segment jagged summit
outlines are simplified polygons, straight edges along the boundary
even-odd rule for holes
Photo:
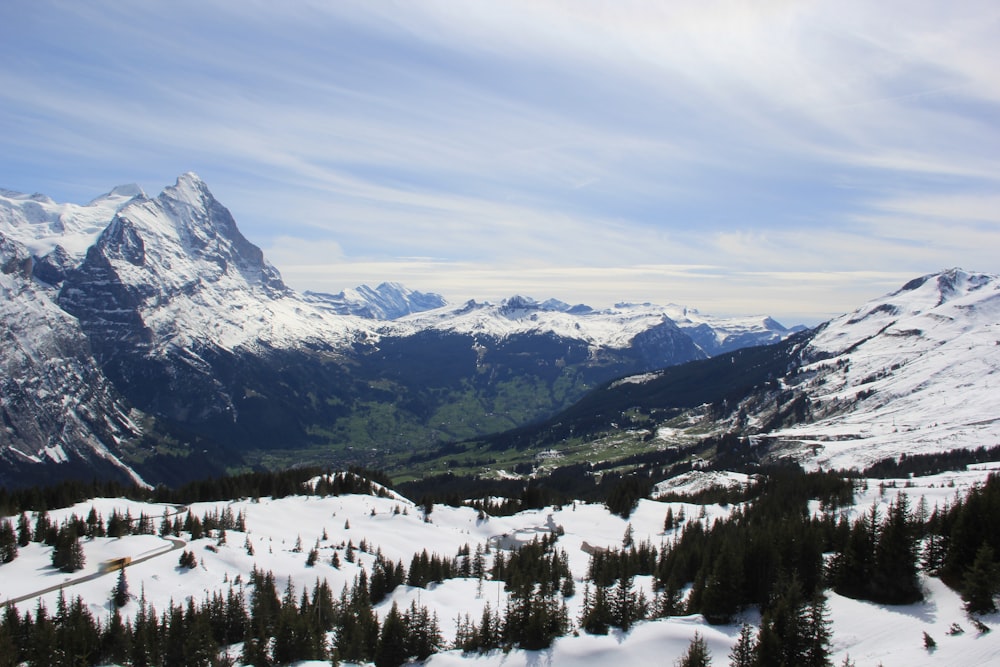
[[[891,298],[905,296],[911,299],[919,299],[915,304],[925,305],[932,302],[936,305],[940,305],[952,299],[961,297],[980,289],[993,281],[995,277],[988,274],[968,272],[960,268],[953,268],[938,272],[925,275],[907,282],[900,289],[887,296]]]

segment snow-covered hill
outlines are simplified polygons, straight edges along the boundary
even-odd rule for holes
[[[784,379],[787,387],[808,397],[809,420],[768,434],[787,449],[812,452],[816,463],[826,466],[861,466],[885,457],[1000,444],[1000,312],[1000,276],[971,273],[954,269],[916,279],[901,288],[823,326],[803,353],[809,361],[795,376]]]
[[[362,569],[372,575],[377,552],[391,562],[410,563],[423,549],[450,558],[467,545],[471,551],[484,550],[487,570],[502,544],[526,543],[537,536],[559,533],[557,548],[564,550],[577,588],[565,601],[574,626],[583,607],[590,552],[619,547],[628,529],[636,543],[670,545],[682,528],[664,532],[664,515],[669,512],[705,527],[733,512],[733,506],[642,500],[627,521],[596,504],[574,503],[523,512],[507,517],[481,517],[474,508],[435,506],[426,522],[421,507],[394,493],[386,497],[359,495],[268,498],[201,503],[180,507],[101,497],[47,513],[56,525],[73,514],[85,520],[92,510],[104,521],[116,512],[137,519],[144,514],[157,526],[165,515],[171,520],[227,513],[245,518],[245,530],[232,529],[193,540],[183,531],[179,539],[144,535],[82,539],[85,569],[69,575],[49,565],[53,547],[31,542],[12,562],[0,565],[0,599],[16,599],[19,612],[35,614],[42,604],[51,615],[57,608],[59,596],[80,597],[86,610],[103,624],[111,620],[117,572],[101,573],[103,563],[128,556],[136,561],[125,570],[131,596],[121,611],[124,620],[134,619],[143,601],[162,615],[172,605],[202,604],[213,595],[233,590],[249,603],[251,570],[273,572],[279,593],[290,585],[294,601],[321,581],[327,582],[335,595],[354,584]],[[433,667],[468,665],[502,667],[548,664],[593,667],[614,662],[639,665],[672,664],[685,652],[696,632],[706,639],[714,665],[724,665],[740,631],[740,625],[709,625],[699,614],[642,621],[629,630],[594,636],[575,627],[545,650],[466,654],[446,647],[456,638],[457,624],[466,614],[477,621],[488,603],[495,610],[505,608],[510,592],[487,574],[485,580],[459,577],[421,587],[401,585],[374,607],[378,618],[384,619],[394,603],[404,610],[414,602],[436,615],[446,646],[426,663]],[[1000,632],[978,633],[966,615],[959,595],[936,579],[921,576],[925,600],[912,605],[890,606],[850,599],[828,591],[832,663],[896,667],[996,664],[1000,657]],[[877,509],[884,515],[897,490],[909,498],[910,507],[943,508],[984,480],[995,464],[971,470],[904,480],[871,481],[850,506],[840,510],[849,518]],[[652,599],[652,578],[639,575],[634,586]],[[197,564],[191,569],[177,565],[181,551],[194,552]],[[760,624],[759,612],[749,608],[736,621]],[[1000,614],[981,617],[986,627],[997,630]],[[347,545],[367,545],[348,561]],[[306,564],[314,544],[320,554],[314,566]],[[936,640],[935,650],[924,648],[924,632]],[[240,654],[239,643],[229,649],[234,658]],[[335,552],[341,559],[338,567],[330,563]],[[884,486],[896,487],[891,495],[883,492]],[[301,664],[319,667],[327,661]],[[38,515],[27,517],[33,526]]]

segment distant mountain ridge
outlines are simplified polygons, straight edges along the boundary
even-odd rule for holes
[[[622,379],[603,386],[564,411],[539,424],[485,439],[489,448],[547,449],[572,438],[626,442],[640,438],[648,450],[706,442],[704,449],[720,456],[723,446],[745,457],[791,459],[812,466],[862,469],[884,458],[993,446],[1000,444],[1000,392],[995,391],[1000,371],[1000,276],[954,269],[919,277],[849,313],[771,346],[745,348],[708,359]]]
[[[0,191],[0,285],[6,298],[0,316],[0,335],[17,342],[0,349],[0,368],[3,372],[0,485],[42,474],[49,463],[67,474],[94,469],[155,482],[182,479],[195,459],[209,471],[269,461],[295,461],[307,450],[315,463],[367,456],[504,430],[549,416],[608,379],[712,356],[741,346],[773,343],[793,333],[768,318],[716,319],[676,306],[621,304],[605,310],[514,296],[498,304],[470,302],[452,307],[438,294],[416,292],[396,283],[364,286],[335,295],[293,292],[196,174],[186,172],[154,198],[135,185],[120,186],[84,205],[60,204],[43,195]]]
[[[304,299],[322,309],[342,315],[350,315],[377,320],[393,320],[411,314],[446,306],[445,298],[435,293],[424,293],[407,288],[399,283],[391,282],[383,282],[374,289],[365,284],[336,294],[308,291],[303,293]]]

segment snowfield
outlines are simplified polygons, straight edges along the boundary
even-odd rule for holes
[[[1000,356],[1000,279],[993,275],[970,273],[955,269],[912,281],[899,290],[872,301],[852,313],[837,318],[822,327],[807,348],[821,358],[801,370],[805,380],[795,387],[808,395],[814,420],[766,434],[767,438],[784,443],[789,451],[813,452],[806,461],[825,468],[864,467],[886,457],[1000,444]]]
[[[191,598],[200,603],[213,591],[225,592],[230,585],[244,591],[252,568],[273,571],[280,590],[290,581],[299,591],[325,578],[335,592],[351,584],[363,565],[370,573],[376,550],[408,567],[411,557],[423,550],[451,558],[462,546],[512,545],[552,531],[561,534],[557,546],[566,551],[578,587],[568,603],[571,620],[579,617],[590,548],[620,547],[629,524],[636,543],[647,540],[658,547],[674,538],[673,532],[663,533],[667,508],[691,521],[711,522],[732,512],[732,507],[641,500],[628,521],[609,513],[603,505],[575,503],[482,520],[475,509],[435,506],[426,522],[421,508],[396,494],[388,498],[359,495],[249,499],[178,507],[114,499],[97,499],[48,513],[54,522],[75,514],[84,519],[93,507],[105,520],[116,510],[136,518],[145,513],[157,528],[165,513],[172,518],[228,510],[245,516],[247,532],[228,530],[222,545],[218,534],[181,545],[152,535],[82,540],[87,567],[69,576],[50,566],[51,547],[33,543],[21,549],[17,559],[0,567],[0,598],[9,600],[62,584],[67,597],[81,596],[95,617],[105,622],[111,615],[110,595],[119,575],[112,571],[101,576],[101,563],[122,556],[151,557],[126,569],[132,600],[121,610],[127,618],[136,612],[140,594],[158,611]],[[888,606],[853,600],[828,592],[834,664],[839,665],[848,654],[857,666],[983,665],[1000,663],[1000,631],[980,635],[964,614],[961,597],[934,578],[922,578],[926,601],[908,606]],[[662,664],[670,665],[685,652],[696,631],[706,639],[716,665],[728,665],[728,653],[739,632],[739,625],[710,626],[699,615],[640,622],[627,633],[614,629],[604,637],[577,631],[556,640],[550,650],[498,652],[482,655],[448,651],[432,656],[426,664],[436,667],[458,665],[509,667],[551,665]],[[403,608],[415,601],[437,615],[446,642],[454,639],[457,619],[467,614],[477,620],[487,602],[496,610],[507,600],[502,582],[451,579],[423,588],[400,586],[375,608],[380,617],[396,602]],[[946,505],[1000,466],[988,463],[969,470],[911,479],[870,481],[847,512],[853,515],[867,511],[875,503],[884,508],[900,493],[906,493],[913,508],[924,498],[928,508]],[[706,478],[696,475],[669,488],[697,490],[707,480],[746,483],[746,476],[727,474]],[[34,611],[40,602],[53,611],[60,593],[56,590],[15,603],[22,612]],[[194,551],[199,563],[193,570],[177,566],[180,549]],[[356,548],[365,541],[368,553],[357,552],[356,563],[345,562],[343,547],[349,542]],[[636,577],[636,588],[652,595],[651,577]],[[307,553],[318,544],[320,559],[314,567],[306,567]],[[759,624],[759,616],[754,609],[745,611],[742,621]],[[924,631],[937,641],[933,653],[923,647]],[[1000,614],[982,618],[992,629],[1000,625]],[[335,548],[342,556],[339,570],[329,563]],[[962,628],[961,634],[949,634],[954,623]],[[73,581],[91,575],[97,578],[72,585]]]

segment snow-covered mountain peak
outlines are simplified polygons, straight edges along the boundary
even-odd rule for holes
[[[960,269],[952,269],[911,280],[898,290],[868,302],[853,312],[834,319],[823,326],[811,344],[812,348],[826,354],[834,354],[848,350],[884,332],[917,335],[944,327],[949,330],[970,325],[973,321],[968,317],[972,311],[988,309],[1000,291],[1000,276],[967,272]],[[937,336],[946,336],[945,331],[939,331]]]
[[[924,310],[967,295],[995,282],[995,277],[986,274],[966,272],[958,267],[936,273],[926,275],[908,282],[901,289],[888,296],[902,302],[913,311]]]
[[[787,381],[808,397],[810,420],[774,434],[798,447],[808,443],[823,465],[863,467],[876,459],[903,454],[994,444],[1000,440],[1000,394],[990,388],[1000,370],[1000,276],[953,269],[912,280],[906,285],[824,325],[806,347],[806,357],[814,360],[803,368],[804,373]]]
[[[286,288],[276,268],[266,261],[261,250],[242,235],[229,211],[216,200],[205,184],[192,173],[187,173],[153,199],[136,196],[118,210],[79,268],[70,274],[59,295],[59,305],[79,318],[85,329],[105,357],[126,345],[152,345],[151,350],[187,349],[191,345],[230,349],[261,344],[293,348],[308,341],[323,346],[363,329],[351,318],[337,318],[319,311]]]
[[[384,320],[394,320],[407,315],[443,307],[448,302],[440,295],[412,290],[397,282],[383,282],[374,289],[367,285],[363,285],[333,294],[306,291],[303,296],[305,300],[323,310],[342,315],[353,315],[367,319]]]
[[[196,173],[188,171],[178,176],[174,185],[165,187],[160,196],[183,202],[193,206],[201,206],[210,201],[214,201],[214,197],[209,190],[207,185]]]
[[[47,196],[36,194],[28,195],[6,190],[0,190],[0,233],[24,245],[33,257],[42,258],[60,246],[75,261],[81,261],[87,250],[96,240],[118,210],[132,200],[134,195],[113,191],[95,199],[86,205],[70,204],[59,204]]]
[[[88,205],[97,205],[103,202],[113,202],[120,205],[136,197],[146,198],[146,194],[138,184],[132,183],[119,185],[113,188],[107,193],[103,194],[91,201]]]

